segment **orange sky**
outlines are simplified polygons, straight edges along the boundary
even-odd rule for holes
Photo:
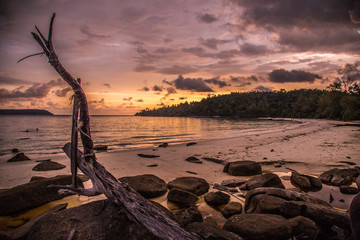
[[[17,64],[17,59],[41,51],[30,34],[36,24],[46,35],[50,17],[53,12],[57,13],[54,26],[54,45],[62,63],[74,77],[80,77],[87,95],[92,114],[133,114],[142,109],[175,104],[186,101],[198,100],[209,95],[227,93],[234,91],[269,90],[312,88],[323,89],[337,77],[337,70],[347,63],[353,63],[359,60],[360,47],[359,20],[354,1],[344,0],[309,0],[299,1],[277,0],[180,0],[176,1],[150,0],[136,0],[132,1],[108,0],[99,1],[91,0],[1,0],[0,29],[1,33],[0,56],[0,108],[34,108],[45,109],[57,114],[71,114],[70,98],[72,93],[47,62],[46,57],[34,56]]]

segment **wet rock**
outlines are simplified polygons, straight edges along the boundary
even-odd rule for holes
[[[360,172],[359,168],[355,167],[355,168],[342,169],[334,168],[327,171],[321,174],[319,177],[323,184],[338,186],[345,185],[349,185],[352,183],[352,179],[357,177],[358,176]]]
[[[108,147],[107,145],[95,145],[93,148],[94,150],[99,151],[107,151]]]
[[[158,197],[164,195],[167,191],[167,186],[165,181],[154,175],[150,174],[143,174],[145,175],[130,176],[119,178],[120,181],[128,183],[131,188],[132,188],[144,197],[147,198],[153,198]]]
[[[242,210],[242,205],[240,203],[236,202],[230,202],[225,206],[221,212],[222,214],[225,218],[229,218],[234,215],[237,214],[241,214]]]
[[[300,188],[303,191],[317,191],[321,190],[322,186],[321,180],[317,178],[310,176],[302,174],[300,174],[296,172],[292,172],[292,174],[290,180],[292,184],[296,187]]]
[[[168,143],[163,143],[158,146],[159,147],[164,148],[168,147]]]
[[[224,223],[223,229],[233,232],[237,234],[246,239],[267,240],[284,240],[290,238],[292,232],[292,228],[289,222],[283,217],[278,215],[268,214],[239,214],[231,217]]]
[[[161,156],[158,155],[144,154],[140,154],[142,153],[136,155],[140,156],[138,157],[149,158],[156,158]]]
[[[339,161],[339,163],[344,163],[350,165],[354,165],[352,166],[357,165],[355,162],[347,161]],[[348,159],[350,159],[349,157]]]
[[[172,202],[181,206],[194,206],[198,198],[195,194],[192,193],[181,189],[174,188],[170,190],[167,196],[168,201]]]
[[[189,224],[186,228],[189,232],[193,232],[197,234],[206,240],[244,240],[241,237],[233,233],[219,228],[207,223],[203,222],[196,222]]]
[[[302,216],[298,216],[293,218],[288,219],[289,222],[292,227],[292,235],[297,238],[295,239],[298,240],[302,240],[315,239],[319,231],[317,227],[315,222],[308,218],[306,218]]]
[[[19,149],[15,148],[14,148],[10,151],[13,153],[18,153],[19,151]]]
[[[71,175],[63,175],[39,180],[17,186],[0,192],[0,215],[7,215],[15,213],[24,210],[37,207],[49,202],[55,201],[71,194],[62,194],[60,195],[56,189],[48,188],[49,185],[70,185],[72,181]],[[80,179],[78,179],[78,185],[83,188],[83,185]]]
[[[268,173],[267,174],[263,174],[254,176],[254,177],[247,181],[244,187],[242,187],[242,189],[245,188],[246,190],[250,190],[261,187],[274,187],[278,188],[285,189],[284,185],[283,185],[281,180],[276,174]]]
[[[260,164],[256,162],[252,161],[238,161],[234,162],[231,162],[226,164],[223,171],[229,173],[230,175],[237,176],[248,176],[260,174],[262,173],[262,170]]]
[[[185,227],[189,224],[195,222],[203,222],[203,219],[201,213],[194,207],[190,207],[192,208],[188,208],[180,210],[175,213],[175,215],[179,223],[184,227]]]
[[[147,165],[147,167],[157,167],[159,165],[157,164],[149,164],[151,165]]]
[[[197,144],[196,142],[189,142],[191,143],[187,143],[186,146],[191,146]]]
[[[359,191],[359,189],[354,187],[346,186],[340,186],[340,192],[344,194],[357,194]]]
[[[201,160],[193,156],[191,157],[189,157],[184,160],[192,163],[202,164],[201,163],[203,162]]]
[[[205,179],[194,177],[180,177],[170,181],[167,185],[168,189],[176,188],[184,190],[195,194],[199,196],[209,191],[210,186]]]
[[[25,161],[32,160],[23,153],[18,153],[18,154],[6,161],[9,162],[14,162]]]
[[[234,179],[231,179],[222,181],[221,185],[223,186],[232,187],[240,186],[241,185],[247,181],[245,178],[238,178]]]
[[[227,194],[220,191],[216,192],[210,192],[205,195],[204,199],[207,204],[211,206],[216,207],[226,204],[230,201],[230,196]]]
[[[36,165],[32,170],[35,171],[46,171],[59,170],[65,168],[66,166],[62,164],[48,160],[49,161],[44,161]]]
[[[50,215],[41,219],[35,223],[27,237],[28,240],[68,239],[69,235],[72,229],[76,229],[74,239],[85,240],[93,240],[102,239],[113,240],[117,239],[121,240],[136,239],[152,240],[157,238],[143,226],[135,223],[129,219],[119,206],[107,200],[101,200],[61,211]]]

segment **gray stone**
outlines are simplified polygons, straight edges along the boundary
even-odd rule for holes
[[[170,190],[167,196],[168,201],[169,201],[182,206],[194,206],[198,198],[195,194],[192,193],[181,189],[174,188]]]
[[[237,214],[241,214],[242,210],[242,204],[241,204],[237,202],[230,202],[225,206],[221,212],[222,214],[225,218],[229,218],[234,215]]]
[[[230,200],[230,196],[227,194],[220,191],[216,192],[210,192],[205,195],[204,199],[207,204],[213,207],[217,207],[228,203]]]
[[[221,229],[210,224],[208,224],[204,222],[195,222],[190,224],[185,228],[189,231],[197,234],[206,240],[244,240],[241,237],[231,232]]]
[[[230,175],[237,176],[248,176],[260,174],[262,173],[261,165],[259,163],[252,161],[238,161],[236,162],[231,162],[226,164],[223,171],[229,173]]]
[[[44,161],[36,165],[32,170],[35,171],[46,171],[59,170],[65,168],[66,166],[62,164],[48,160],[49,161]]]
[[[275,187],[283,189],[285,189],[284,185],[283,185],[281,180],[276,174],[268,173],[266,174],[257,175],[252,178],[246,182],[246,189],[249,190],[250,190],[261,187]]]
[[[231,217],[224,223],[223,229],[233,232],[237,234],[246,239],[259,240],[284,240],[290,238],[292,232],[292,228],[289,222],[283,217],[278,215],[268,214],[239,214]]]
[[[201,213],[194,207],[190,207],[192,208],[188,208],[180,210],[175,213],[175,215],[179,223],[184,227],[185,227],[189,224],[195,222],[203,222],[203,219]]]
[[[102,200],[100,201],[92,202],[81,206],[64,210],[50,215],[41,219],[35,223],[27,237],[28,240],[68,239],[70,232],[75,228],[75,233],[73,239],[82,240],[96,240],[100,239],[113,240],[122,240],[137,239],[152,240],[157,238],[143,226],[135,223],[130,220],[119,206],[107,200]]]
[[[150,174],[143,174],[145,175],[130,176],[119,178],[120,181],[128,183],[130,187],[137,191],[141,195],[146,198],[153,198],[158,197],[164,195],[167,191],[167,186],[165,181],[154,175]]]
[[[6,161],[9,162],[14,162],[25,161],[32,160],[23,153],[19,153],[17,154],[13,157]]]
[[[180,177],[170,181],[167,185],[168,189],[176,188],[184,190],[195,194],[199,196],[209,191],[210,186],[205,179],[194,177]]]
[[[300,188],[303,191],[317,191],[321,190],[322,186],[321,180],[317,178],[310,176],[302,174],[300,174],[296,172],[292,172],[292,174],[290,180],[292,184],[296,187]]]

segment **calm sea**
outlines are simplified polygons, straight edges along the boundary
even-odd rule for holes
[[[227,119],[219,118],[196,118],[174,117],[150,117],[128,116],[91,116],[91,123],[92,136],[95,144],[101,144],[108,145],[108,151],[119,151],[136,148],[155,146],[165,142],[172,144],[216,138],[225,138],[243,135],[255,132],[272,131],[287,128],[291,128],[301,123],[290,121],[275,121],[254,119],[254,120]],[[44,157],[62,152],[61,147],[66,143],[70,141],[71,129],[71,116],[17,116],[0,116],[0,159],[6,159],[12,156],[11,149],[16,148],[28,155],[43,155]]]

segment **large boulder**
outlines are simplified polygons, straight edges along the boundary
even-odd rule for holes
[[[35,171],[44,171],[59,170],[65,168],[66,166],[62,164],[49,160],[45,160],[47,161],[43,161],[35,166],[32,170]]]
[[[201,178],[193,177],[179,177],[169,182],[167,185],[168,188],[171,189],[175,188],[184,190],[195,194],[199,196],[209,191],[210,186],[206,180]]]
[[[197,195],[196,195],[192,193],[181,189],[174,188],[170,190],[167,196],[168,201],[169,201],[181,206],[194,206],[198,199]]]
[[[129,186],[135,190],[144,197],[147,198],[153,198],[158,197],[164,195],[167,191],[167,186],[165,181],[154,175],[150,174],[144,174],[146,175],[131,176],[123,177],[118,179],[122,182],[125,182],[129,184]]]
[[[254,161],[238,161],[234,162],[231,162],[226,164],[224,168],[223,172],[226,172],[231,175],[236,176],[250,176],[260,174],[262,173],[261,165],[258,163]]]
[[[327,171],[321,174],[319,177],[323,184],[338,186],[345,185],[350,185],[352,182],[353,178],[356,178],[360,173],[360,168],[356,167],[354,168],[342,169],[334,168]]]
[[[242,204],[238,202],[230,202],[222,209],[221,213],[225,218],[229,218],[234,215],[239,214],[241,214],[242,210]]]
[[[230,196],[227,194],[220,191],[216,191],[218,192],[210,192],[205,195],[204,199],[207,204],[213,207],[217,207],[228,203],[230,200]]]
[[[37,207],[49,202],[55,201],[71,194],[59,194],[57,190],[52,188],[48,188],[49,185],[69,185],[72,183],[72,179],[71,175],[62,175],[54,177],[43,179],[20,185],[0,192],[0,215],[7,215],[15,213],[24,210]],[[83,187],[82,181],[78,177],[78,186]]]
[[[201,212],[194,207],[190,207],[192,208],[188,208],[180,210],[175,213],[175,215],[179,223],[184,227],[185,227],[189,224],[195,222],[203,222],[203,218]]]
[[[189,224],[186,228],[189,232],[193,232],[197,234],[206,240],[243,240],[243,238],[242,238],[236,234],[233,233],[219,228],[214,226],[213,225],[202,222],[194,222]]]
[[[120,209],[119,206],[107,200],[101,200],[65,210],[55,213],[41,219],[35,223],[27,237],[28,240],[68,239],[70,232],[75,228],[75,233],[73,239],[82,240],[96,240],[100,239],[115,240],[141,239],[148,240],[157,239],[154,235],[141,225],[134,222],[127,217],[123,210]]]
[[[278,215],[268,214],[239,214],[231,217],[224,223],[223,229],[233,232],[237,234],[246,239],[257,240],[284,240],[290,238],[292,232],[292,228],[289,222],[283,217]]]
[[[321,180],[318,178],[302,174],[296,173],[298,172],[293,171],[291,176],[290,179],[291,183],[296,187],[300,188],[303,191],[317,191],[321,190],[322,186]]]
[[[285,189],[284,185],[283,185],[281,180],[276,174],[268,173],[267,174],[263,174],[254,176],[254,177],[247,181],[245,186],[241,188],[245,188],[246,190],[250,190],[261,187],[274,187],[278,188]]]
[[[315,222],[308,218],[306,218],[302,216],[298,216],[293,218],[288,219],[289,222],[292,227],[292,235],[296,237],[296,240],[301,240],[316,239],[319,230],[318,229]]]
[[[9,162],[14,162],[25,161],[32,160],[23,153],[19,153],[17,154],[13,157],[6,161]]]

